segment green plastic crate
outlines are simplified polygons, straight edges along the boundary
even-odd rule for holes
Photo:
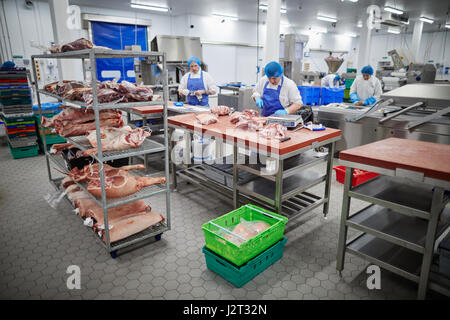
[[[282,258],[284,249],[287,239],[283,237],[283,239],[246,263],[246,264],[240,267],[235,266],[230,262],[211,251],[204,246],[202,250],[205,256],[206,264],[209,269],[239,288],[243,286],[274,263]]]
[[[26,147],[18,148],[12,148],[8,141],[8,145],[12,155],[14,159],[18,159],[22,158],[29,157],[37,156],[39,151],[39,147],[38,145]]]
[[[221,256],[238,266],[240,266],[247,262],[283,238],[285,227],[288,220],[286,217],[279,215],[267,210],[251,204],[247,204],[220,217],[203,224],[202,229],[205,235],[205,239],[206,247]],[[268,223],[270,227],[256,236],[244,242],[238,246],[217,233],[221,228],[232,229],[232,227],[240,223],[241,218],[250,221],[260,220]]]

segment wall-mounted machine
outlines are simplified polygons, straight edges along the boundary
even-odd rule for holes
[[[307,37],[299,36],[292,34],[281,35],[280,44],[280,63],[283,67],[285,76],[291,79],[296,83],[300,83],[302,66],[303,48],[304,44],[308,39]]]
[[[219,88],[218,101],[218,105],[224,105],[235,108],[236,111],[241,111],[251,108],[257,110],[257,108],[252,98],[253,91],[253,87],[249,86],[243,86],[239,83],[231,83],[227,85],[220,85]]]
[[[192,37],[165,35],[156,35],[151,42],[151,51],[162,52],[166,53],[168,74],[169,92],[169,98],[176,100],[179,98],[177,89],[183,75],[188,71],[187,62],[190,57],[195,56],[203,60],[202,53],[202,46],[199,37]],[[162,81],[161,74],[162,66],[149,57],[144,60],[139,60],[139,64],[135,64],[136,81],[141,82],[147,85],[153,86],[157,92],[158,88],[162,88]],[[207,65],[202,63],[201,68],[207,72]]]

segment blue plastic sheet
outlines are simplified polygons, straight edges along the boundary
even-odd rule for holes
[[[143,51],[147,50],[147,34],[146,26],[133,25],[99,22],[94,22],[93,20],[92,25],[93,43],[97,46],[103,46],[117,50],[125,50],[125,46],[140,45]],[[120,77],[119,81],[125,80],[131,82],[135,82],[135,77],[130,77],[127,71],[134,71],[134,58],[119,58],[115,59],[97,59],[97,77],[99,81],[111,80],[115,77],[102,77],[102,71],[120,71]]]

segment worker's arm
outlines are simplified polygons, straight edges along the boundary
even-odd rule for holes
[[[188,80],[189,73],[186,73],[182,78],[179,85],[178,89],[179,95],[183,96],[186,95],[186,90],[188,93],[187,86],[187,78]]]
[[[285,108],[288,114],[292,114],[299,110],[303,105],[302,97],[301,96],[297,86],[296,85],[293,81],[289,79],[289,81],[286,81],[286,83],[288,91],[288,98],[290,103],[289,107]]]
[[[301,109],[302,105],[297,103],[293,103],[288,107],[284,109],[287,111],[287,114],[292,114],[296,112],[300,109]]]
[[[376,82],[375,86],[374,97],[377,101],[380,99],[382,93],[382,89],[380,80],[377,78],[376,77]]]
[[[255,98],[261,98],[262,96],[265,83],[268,81],[266,77],[264,76],[265,77],[261,78],[255,86],[253,90],[252,98],[255,100],[257,99]]]
[[[206,89],[206,94],[211,95],[213,95],[219,92],[219,89],[216,84],[214,80],[210,74],[206,72],[204,72],[204,85]]]
[[[359,98],[357,94],[357,79],[355,79],[352,84],[350,90],[349,96],[351,100],[351,102],[356,104],[357,105],[362,105],[362,103]]]

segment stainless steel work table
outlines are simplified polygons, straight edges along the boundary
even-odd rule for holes
[[[339,272],[343,271],[346,251],[361,257],[379,266],[419,284],[418,299],[425,299],[428,287],[445,295],[450,296],[450,279],[438,273],[433,260],[435,241],[450,225],[450,208],[446,207],[448,200],[445,190],[450,190],[450,146],[434,143],[394,138],[390,138],[340,152],[340,163],[346,166],[345,180],[338,247],[337,268]],[[367,170],[381,175],[360,185],[352,187],[354,169]],[[351,197],[370,203],[370,205],[350,216],[349,214]],[[349,227],[361,232],[355,237],[347,242],[347,233]]]
[[[177,188],[177,175],[182,178],[210,192],[214,192],[219,198],[231,202],[236,209],[240,202],[246,203],[252,202],[269,208],[292,219],[306,213],[323,204],[323,212],[325,216],[328,212],[334,149],[335,142],[339,140],[341,135],[341,130],[327,128],[323,131],[313,131],[302,129],[295,132],[288,131],[287,136],[292,139],[281,143],[275,139],[269,140],[262,138],[259,133],[233,128],[236,126],[230,123],[229,116],[221,116],[217,123],[202,126],[197,122],[194,114],[186,114],[168,118],[171,135],[175,129],[180,129],[186,132],[206,135],[225,142],[233,146],[233,186],[224,186],[208,178],[204,173],[204,166],[200,164],[195,165],[176,171],[176,164],[171,160],[171,175],[173,189]],[[268,174],[264,171],[265,166],[259,163],[253,164],[248,163],[252,157],[244,156],[238,152],[239,147],[260,157],[270,157],[281,170],[273,171]],[[307,190],[322,182],[325,182],[325,189],[323,197],[312,194]],[[246,182],[239,183],[239,170],[250,172],[256,176],[254,180]],[[313,170],[306,170],[317,164],[327,162],[327,169],[325,174],[321,174]],[[328,154],[317,157],[313,154],[314,149],[322,146],[328,146]],[[173,139],[170,147],[173,148]]]

